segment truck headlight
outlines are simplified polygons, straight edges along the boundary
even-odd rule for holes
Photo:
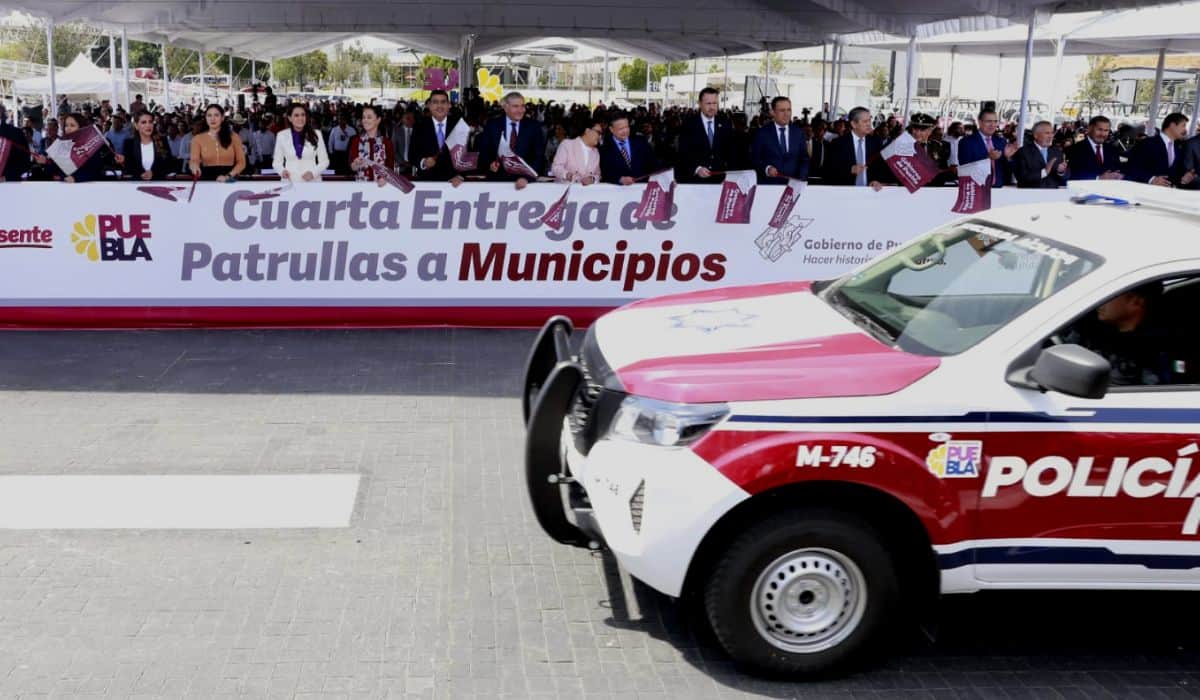
[[[680,446],[692,443],[727,416],[730,411],[726,404],[679,404],[632,396],[628,396],[622,402],[612,422],[609,434],[612,437],[662,446]]]

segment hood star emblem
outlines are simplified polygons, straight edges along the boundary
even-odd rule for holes
[[[707,334],[726,328],[741,328],[750,327],[752,321],[758,317],[757,315],[744,313],[737,309],[711,310],[698,309],[685,314],[669,317],[673,328],[686,328],[695,329]]]

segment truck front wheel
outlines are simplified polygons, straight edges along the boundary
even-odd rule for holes
[[[831,510],[808,508],[784,512],[746,531],[732,541],[715,566],[705,588],[705,607],[712,629],[730,656],[751,670],[768,675],[809,676],[836,673],[864,659],[873,645],[884,636],[887,621],[893,617],[900,594],[895,564],[882,544],[883,539],[869,523],[854,515]]]

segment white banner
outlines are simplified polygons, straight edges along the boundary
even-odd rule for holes
[[[707,287],[834,276],[951,219],[956,189],[926,188],[912,195],[899,186],[878,192],[857,188],[808,187],[782,228],[768,226],[784,187],[758,186],[749,224],[715,224],[719,186],[678,185],[671,222],[645,223],[633,220],[643,187],[600,185],[573,188],[561,229],[554,231],[538,222],[562,191],[561,185],[532,185],[518,192],[511,184],[419,185],[410,195],[369,183],[303,183],[265,200],[247,196],[272,189],[272,183],[199,184],[191,203],[152,196],[127,183],[62,184],[28,183],[0,186],[0,305],[8,308],[101,307],[246,307],[491,308],[499,324],[505,307],[610,307],[640,298]],[[1067,199],[1066,190],[997,190],[994,205]],[[0,310],[0,322],[13,323],[13,314]]]

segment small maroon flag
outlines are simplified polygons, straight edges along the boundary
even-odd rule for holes
[[[64,175],[70,176],[92,157],[98,151],[107,145],[107,140],[93,124],[92,128],[80,129],[69,135],[60,136],[47,150],[47,154],[58,166]]]
[[[558,230],[563,226],[565,215],[565,207],[570,189],[569,184],[561,196],[561,197],[549,206],[545,214],[540,220],[542,224],[553,230]]]
[[[235,198],[239,201],[256,201],[279,197],[282,192],[292,189],[292,185],[289,180],[289,184],[273,188],[260,192],[239,192]]]
[[[749,223],[756,188],[757,176],[754,170],[727,171],[726,177],[722,185],[716,216],[716,223],[729,224],[745,224]]]
[[[398,189],[405,194],[412,192],[415,187],[411,181],[406,177],[392,170],[381,164],[371,161],[370,166],[376,174],[377,177],[381,177],[390,185]]]
[[[530,179],[534,179],[538,177],[538,173],[520,157],[515,155],[507,156],[502,154],[499,159],[505,171],[510,174]]]
[[[193,175],[192,184],[188,196],[187,201],[190,203],[193,199],[197,184],[199,180],[199,175]]]
[[[457,172],[467,172],[477,169],[479,154],[467,151],[469,132],[465,119],[460,119],[447,137],[445,143],[449,151],[452,163]]]
[[[958,195],[951,212],[970,214],[990,209],[992,182],[991,169],[992,165],[990,160],[985,158],[965,165],[959,165],[958,170]]]
[[[806,188],[806,181],[790,178],[781,196],[774,213],[768,225],[773,228],[783,227],[787,222],[796,203]]]
[[[137,190],[152,196],[174,202],[180,201],[176,198],[176,193],[186,191],[188,187],[177,186],[143,185],[137,187]]]
[[[675,188],[674,169],[666,169],[650,176],[638,206],[633,215],[633,219],[639,221],[660,223],[669,221],[672,213]]]
[[[881,151],[881,156],[898,180],[912,194],[933,180],[939,172],[938,166],[923,148],[918,148],[914,138],[910,133],[905,132]]]

